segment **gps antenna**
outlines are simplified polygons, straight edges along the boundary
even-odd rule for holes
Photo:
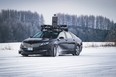
[[[52,26],[56,27],[58,24],[57,25],[58,21],[58,18],[55,13],[54,16],[52,18]]]

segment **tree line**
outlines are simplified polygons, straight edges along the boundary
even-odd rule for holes
[[[34,13],[29,11],[25,11],[9,10],[1,10],[0,15],[0,42],[14,42],[21,41],[30,36],[34,34],[40,30],[40,26],[44,23],[44,19],[42,14],[37,14],[39,13],[35,12]]]
[[[78,36],[84,41],[90,41],[99,42],[112,41],[116,41],[116,30],[115,32],[116,28],[116,24],[114,22],[107,18],[102,16],[86,15],[82,15],[78,16],[76,15],[72,15],[59,13],[57,14],[58,18],[58,24],[61,25],[67,25],[70,31],[71,31]]]
[[[67,25],[70,31],[77,35],[79,37],[84,41],[97,41],[101,42],[106,41],[115,41],[116,43],[116,23],[107,18],[102,16],[86,15],[76,16],[78,15],[73,15],[58,13],[56,14],[58,17],[58,25]],[[41,25],[45,24],[44,23],[44,18],[42,14],[38,14],[37,12],[26,11],[8,10],[1,10],[0,13],[0,42],[19,42],[41,30]]]
[[[102,16],[87,15],[76,16],[78,15],[72,15],[59,13],[57,14],[58,18],[58,23],[59,25],[63,25],[74,26],[81,27],[86,28],[84,27],[89,28],[95,29],[106,30],[110,30],[110,29],[114,24],[114,22],[113,21],[109,21],[111,20],[107,18]]]

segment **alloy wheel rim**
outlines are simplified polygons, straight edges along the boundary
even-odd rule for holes
[[[79,54],[79,47],[77,45],[76,50],[76,54]]]

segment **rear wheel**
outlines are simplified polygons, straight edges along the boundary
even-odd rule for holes
[[[80,54],[80,47],[78,46],[76,46],[75,51],[73,54],[75,57],[76,55],[79,56]]]

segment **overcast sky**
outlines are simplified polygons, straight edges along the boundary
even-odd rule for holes
[[[78,15],[76,16],[83,15],[101,15],[110,19],[114,21],[115,23],[116,21],[116,0],[0,0],[0,10],[3,9],[7,9],[22,10],[26,11],[29,10],[33,12],[38,12],[39,14],[43,14],[43,15],[45,19],[45,23],[47,24],[51,24],[51,16],[52,18],[53,14],[58,13],[73,14]]]

